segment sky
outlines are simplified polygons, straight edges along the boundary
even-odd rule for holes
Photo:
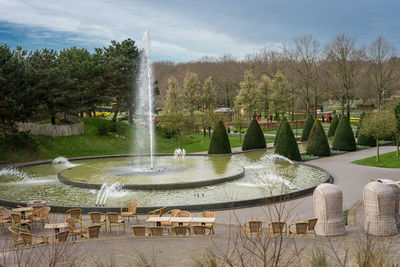
[[[395,0],[264,0],[204,0],[200,1],[190,0],[78,0],[61,1],[57,0],[0,0],[0,44],[6,44],[13,48],[17,46],[30,50],[49,48],[60,50],[74,46],[91,50],[110,45],[111,40],[121,41],[127,38],[133,39],[138,47],[142,48],[142,37],[145,30],[149,31],[151,42],[151,60],[156,61],[168,60],[175,62],[195,61],[205,57],[215,57],[230,55],[238,59],[242,59],[263,49],[280,49],[284,45],[290,46],[294,37],[312,35],[323,47],[337,35],[343,33],[356,38],[358,45],[368,45],[379,36],[383,36],[400,50],[400,2]]]

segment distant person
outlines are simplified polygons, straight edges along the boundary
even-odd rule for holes
[[[269,117],[270,121],[271,123],[273,119],[273,115],[270,115]]]
[[[342,114],[339,114],[339,119],[342,119]]]
[[[325,118],[324,114],[321,115],[322,120],[323,124],[325,122]]]
[[[329,114],[329,124],[332,120],[334,118],[330,115],[332,114]]]

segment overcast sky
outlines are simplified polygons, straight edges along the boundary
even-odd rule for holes
[[[247,54],[251,54],[263,48],[279,48],[283,44],[290,44],[292,37],[312,34],[323,46],[341,32],[356,38],[358,44],[368,44],[378,36],[383,36],[400,49],[400,5],[398,1],[373,0],[257,0],[236,1],[232,0],[161,0],[157,1],[117,0],[82,0],[78,1],[38,0],[0,0],[0,44],[5,43],[12,47],[19,45],[26,49],[40,49],[45,47],[59,49],[68,48],[72,46],[90,48],[108,46],[111,40],[121,41],[127,38],[135,40],[138,47],[142,46],[141,39],[145,30],[149,31],[152,42],[152,61],[171,60],[176,62],[197,60],[205,56],[220,56],[228,54],[240,59]]]

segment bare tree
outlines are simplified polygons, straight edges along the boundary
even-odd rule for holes
[[[369,52],[370,66],[368,70],[371,77],[371,81],[373,84],[377,98],[378,109],[380,109],[385,93],[388,94],[394,89],[395,79],[397,78],[395,74],[395,56],[396,50],[393,44],[389,43],[384,37],[379,37],[373,41],[369,47]]]
[[[365,49],[362,47],[356,47],[355,39],[344,34],[340,34],[326,46],[326,50],[328,67],[328,76],[332,81],[333,87],[331,89],[335,98],[339,100],[342,106],[342,113],[344,113],[344,106],[347,105],[347,109],[346,112],[349,119],[350,117],[350,102],[355,96],[355,90],[358,84],[361,74],[362,64],[365,57]]]

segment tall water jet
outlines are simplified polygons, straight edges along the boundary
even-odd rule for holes
[[[147,152],[150,147],[150,168],[154,169],[154,161],[153,157],[154,145],[154,136],[153,111],[153,86],[154,80],[153,78],[152,67],[149,56],[150,48],[150,40],[148,32],[146,30],[142,38],[143,44],[143,50],[141,54],[139,78],[137,84],[137,89],[136,116],[136,123],[138,127],[136,129],[136,135],[134,147],[136,153],[140,153]]]

